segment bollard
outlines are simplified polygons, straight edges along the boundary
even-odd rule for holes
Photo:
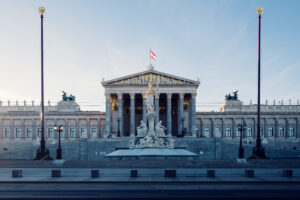
[[[15,178],[22,177],[22,170],[12,170],[12,177]]]
[[[165,170],[165,177],[174,178],[176,177],[176,170]]]
[[[53,170],[51,171],[52,177],[61,177],[61,170]]]
[[[207,170],[207,177],[209,177],[214,178],[215,176],[215,170]]]
[[[138,171],[136,170],[131,170],[131,177],[138,177]]]
[[[91,178],[98,178],[99,176],[99,170],[91,170]]]
[[[282,176],[285,177],[292,177],[293,175],[293,170],[282,170]]]
[[[245,177],[254,177],[254,170],[245,170]]]

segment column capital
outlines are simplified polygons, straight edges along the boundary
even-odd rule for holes
[[[167,93],[167,98],[170,99],[172,98],[172,93]]]
[[[179,93],[179,98],[182,99],[184,98],[184,93]]]
[[[130,98],[133,99],[135,98],[135,93],[130,93]]]
[[[192,98],[196,98],[197,94],[198,93],[191,93]]]
[[[155,96],[156,99],[159,99],[160,93],[156,93]]]
[[[118,100],[122,100],[123,96],[123,93],[118,93],[117,96],[118,96]]]

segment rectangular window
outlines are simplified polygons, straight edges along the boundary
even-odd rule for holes
[[[81,137],[87,137],[86,128],[81,128]]]
[[[41,128],[38,128],[37,131],[38,134],[37,135],[38,138],[41,138],[42,130]]]
[[[10,137],[10,128],[5,128],[5,138],[9,139]]]
[[[205,128],[204,135],[206,137],[210,137],[210,128]]]
[[[268,137],[273,137],[274,136],[273,131],[273,127],[269,127],[268,130]]]
[[[54,132],[53,128],[48,128],[48,137],[50,138],[54,138]]]
[[[97,137],[97,128],[92,128],[92,135],[93,137]]]
[[[16,128],[16,138],[21,138],[21,128]]]
[[[284,127],[279,127],[279,135],[280,137],[284,137]]]
[[[230,127],[226,127],[225,136],[226,137],[231,137],[231,128]]]
[[[32,128],[27,128],[27,138],[32,138]]]
[[[289,136],[290,137],[294,137],[295,136],[294,127],[290,127]]]
[[[70,128],[70,138],[75,138],[75,128]]]
[[[216,131],[220,131],[220,127],[216,127]]]
[[[253,128],[249,127],[247,129],[247,137],[252,137],[252,129]]]

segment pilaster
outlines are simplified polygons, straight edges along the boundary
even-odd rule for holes
[[[278,119],[277,118],[273,119],[275,120],[275,127],[274,134],[274,138],[278,138]],[[266,131],[267,131],[267,130],[266,129]]]

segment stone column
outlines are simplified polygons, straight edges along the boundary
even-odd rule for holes
[[[155,121],[155,126],[159,121],[159,95],[161,94],[157,93],[155,95],[155,114],[156,112]]]
[[[182,123],[182,118],[184,117],[183,114],[183,105],[184,95],[185,94],[181,93],[179,95],[179,103],[178,118],[178,123],[179,121],[178,126],[178,135],[182,135],[183,134],[182,131],[183,124]]]
[[[172,136],[172,110],[171,105],[172,93],[168,93],[167,96],[167,135],[168,137]]]
[[[147,111],[146,99],[146,95],[144,94],[142,94],[143,102],[143,120],[146,125],[147,123],[147,112],[146,109]]]
[[[195,123],[196,119],[196,93],[192,93],[192,99],[190,107],[191,111],[191,130],[190,130],[191,132],[193,137],[196,137],[196,127]]]
[[[130,137],[134,137],[135,135],[135,93],[131,93],[130,96]]]
[[[106,96],[106,120],[105,127],[104,138],[107,138],[111,133],[111,123],[110,125],[111,119],[111,95],[109,94],[104,95]]]
[[[119,119],[118,129],[120,133],[120,137],[123,137],[123,95],[124,94],[120,93],[118,95],[118,117],[117,121]]]

